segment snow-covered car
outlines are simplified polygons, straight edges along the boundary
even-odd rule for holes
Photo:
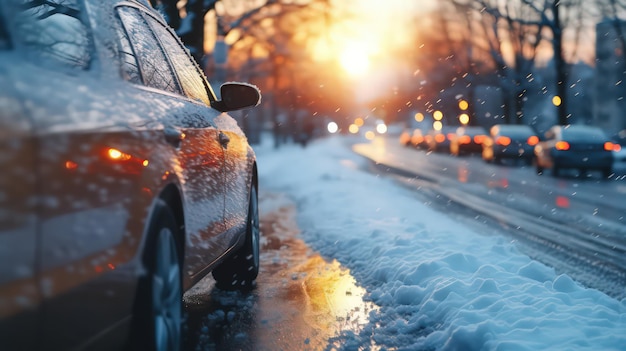
[[[612,174],[613,152],[614,145],[600,128],[586,125],[569,125],[565,126],[554,126],[545,133],[546,139],[539,142],[534,149],[534,162],[537,174],[542,174],[545,169],[552,169],[552,176],[558,176],[563,169],[571,168],[578,169],[581,174],[585,174],[587,171],[594,170],[600,171],[603,177],[607,178]]]
[[[511,125],[499,124],[491,127],[489,131],[489,136],[485,138],[482,144],[482,157],[484,161],[489,162],[499,163],[504,159],[522,160],[528,165],[532,164],[534,146],[539,142],[539,138],[530,126],[526,125]]]
[[[226,112],[256,106],[260,100],[259,89],[246,83],[224,83],[218,100],[199,67],[157,11],[136,1],[100,0],[67,0],[35,1],[9,0],[0,2],[0,214],[0,350],[80,350],[84,349],[179,350],[181,343],[182,293],[212,271],[219,287],[229,289],[251,289],[259,270],[259,232],[255,154],[237,123]]]

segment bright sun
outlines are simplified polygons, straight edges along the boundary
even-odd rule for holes
[[[345,69],[347,73],[353,76],[357,76],[362,74],[366,72],[369,67],[370,62],[366,51],[361,48],[353,46],[347,46],[342,52],[340,56],[340,61],[343,68]]]

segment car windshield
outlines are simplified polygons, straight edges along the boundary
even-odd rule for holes
[[[533,130],[529,127],[525,126],[498,126],[497,129],[497,133],[504,135],[519,136],[528,136],[534,134]]]
[[[484,128],[480,127],[462,127],[457,129],[457,134],[463,135],[463,134],[467,135],[471,135],[486,134],[486,132]]]
[[[586,141],[603,142],[608,141],[608,138],[602,130],[595,128],[581,128],[572,127],[568,128],[563,128],[563,139],[581,141]]]

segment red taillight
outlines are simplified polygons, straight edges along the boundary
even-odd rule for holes
[[[483,135],[475,135],[473,139],[476,144],[482,144],[483,140],[484,142],[485,136]]]
[[[559,141],[555,144],[555,148],[558,150],[563,151],[569,150],[570,146],[570,145],[568,142],[564,141]]]
[[[464,135],[459,137],[459,143],[462,144],[468,144],[472,141],[471,140],[470,136]]]
[[[441,143],[445,141],[445,136],[442,134],[439,134],[435,135],[435,140],[437,143]]]
[[[510,145],[511,141],[512,140],[508,137],[504,136],[501,136],[497,138],[496,143],[503,146],[507,146]]]
[[[621,145],[619,144],[614,144],[613,147],[613,151],[617,152],[621,150]]]
[[[614,148],[614,144],[611,142],[605,142],[604,145],[604,150],[607,151],[612,151]]]
[[[536,145],[539,141],[539,138],[536,136],[530,136],[527,140],[527,144],[531,146],[532,146]]]
[[[448,133],[447,135],[447,139],[451,141],[456,135],[457,134],[452,133]]]

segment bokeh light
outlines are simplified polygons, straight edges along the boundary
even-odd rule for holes
[[[460,123],[464,124],[464,125],[469,123],[470,118],[468,114],[464,113],[460,115],[459,114],[459,119]]]
[[[437,110],[433,112],[433,118],[437,121],[439,121],[443,119],[443,113],[441,111]]]
[[[329,133],[334,133],[338,132],[338,126],[336,122],[329,122],[327,126],[327,129]]]
[[[387,128],[386,124],[382,123],[381,123],[376,126],[376,131],[380,134],[385,134],[387,132]]]
[[[459,103],[459,108],[464,111],[468,109],[469,107],[469,103],[465,100],[460,100]]]

